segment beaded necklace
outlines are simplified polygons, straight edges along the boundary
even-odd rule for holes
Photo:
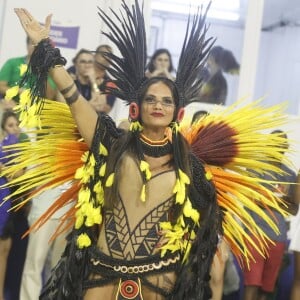
[[[167,136],[163,140],[159,141],[153,141],[148,138],[144,135],[140,133],[140,138],[143,152],[145,155],[153,157],[160,157],[171,153],[172,149],[172,146]]]

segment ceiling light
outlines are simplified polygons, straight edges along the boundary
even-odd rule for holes
[[[195,14],[197,11],[199,6],[204,5],[205,8],[210,1],[206,0],[192,0],[188,1],[184,0],[162,0],[158,1],[152,0],[151,4],[151,8],[154,10],[174,13],[181,14],[190,14],[188,13]],[[212,3],[210,8],[208,12],[208,18],[235,21],[239,20],[240,17],[239,12],[240,5],[239,4],[239,0],[214,0]]]

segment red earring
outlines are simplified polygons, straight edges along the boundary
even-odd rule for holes
[[[129,116],[131,120],[136,121],[138,119],[139,115],[139,107],[136,102],[132,102],[129,106]]]
[[[185,114],[184,108],[181,107],[178,111],[177,116],[177,120],[176,121],[180,123],[183,119],[184,118],[184,114]]]

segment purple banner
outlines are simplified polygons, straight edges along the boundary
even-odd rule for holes
[[[79,34],[79,26],[70,27],[58,26],[51,26],[50,33],[50,37],[53,41],[56,46],[61,47],[76,49],[77,49],[78,38]]]

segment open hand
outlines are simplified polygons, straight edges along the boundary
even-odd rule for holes
[[[49,37],[50,28],[52,15],[51,14],[47,16],[45,22],[45,26],[43,26],[36,20],[34,18],[26,9],[22,8],[15,8],[14,10],[18,17],[26,33],[34,44],[36,45],[42,40]]]

